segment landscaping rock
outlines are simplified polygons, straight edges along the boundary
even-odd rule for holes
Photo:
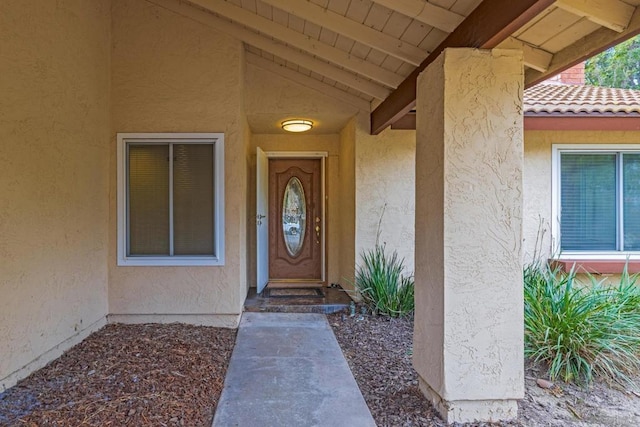
[[[537,379],[536,382],[539,387],[545,389],[551,389],[556,385],[552,382],[544,379]]]

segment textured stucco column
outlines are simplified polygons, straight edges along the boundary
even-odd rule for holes
[[[517,400],[524,395],[522,261],[521,257],[522,210],[523,123],[522,112],[523,68],[520,51],[500,50],[448,49],[419,76],[417,94],[416,205],[416,305],[414,343],[414,365],[419,375],[421,389],[433,402],[448,422],[508,419],[517,416]]]

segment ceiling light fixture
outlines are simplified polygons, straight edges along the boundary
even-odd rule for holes
[[[295,119],[290,120],[286,120],[281,123],[282,129],[289,132],[304,132],[310,130],[313,126],[313,122],[309,120]]]

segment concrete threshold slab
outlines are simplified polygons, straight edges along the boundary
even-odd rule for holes
[[[351,299],[346,291],[338,287],[336,288],[310,288],[300,290],[302,291],[319,291],[320,295],[289,297],[273,296],[274,292],[278,292],[295,291],[295,289],[288,288],[278,289],[277,288],[271,289],[267,288],[262,294],[257,294],[255,288],[250,289],[245,301],[244,310],[248,312],[310,313],[328,314],[348,309]]]
[[[322,426],[356,426],[361,427],[376,426],[374,421],[325,316],[320,314],[282,313],[244,313],[239,328],[235,347],[231,358],[222,393],[213,422],[213,427]]]

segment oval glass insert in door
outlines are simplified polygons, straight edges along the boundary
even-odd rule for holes
[[[292,177],[288,182],[285,188],[282,211],[282,226],[285,245],[288,252],[292,257],[299,255],[303,245],[306,227],[306,203],[305,196],[302,184],[297,177]]]

